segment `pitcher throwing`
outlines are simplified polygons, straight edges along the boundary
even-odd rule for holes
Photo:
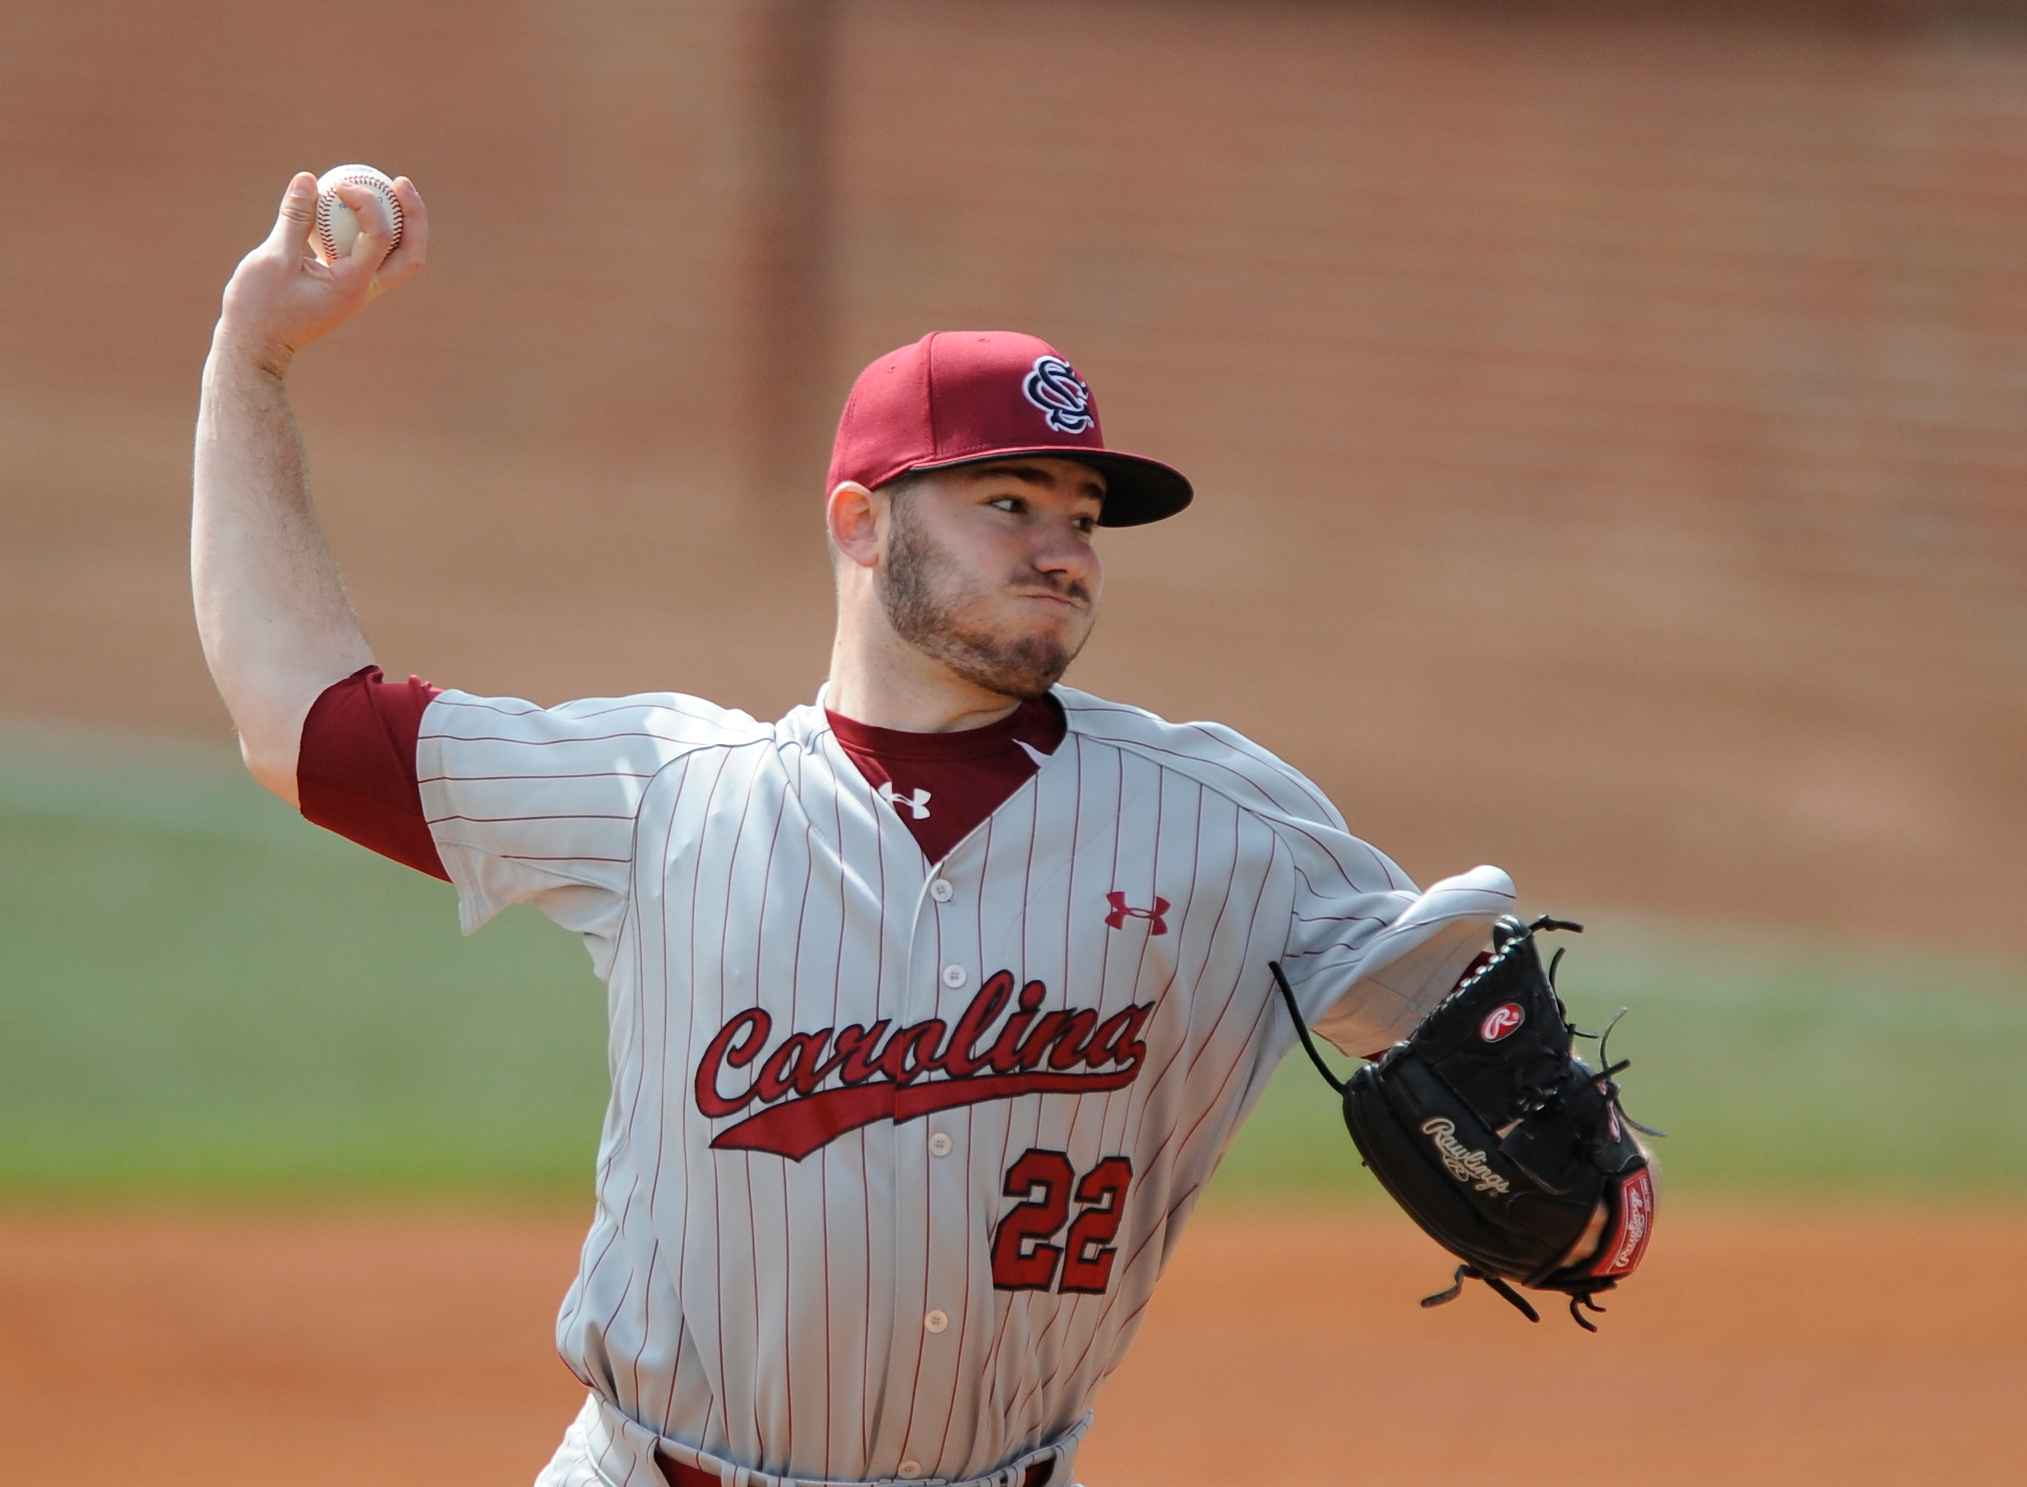
[[[833,554],[838,620],[828,681],[813,701],[770,723],[674,691],[542,706],[381,679],[315,521],[284,379],[292,355],[423,265],[428,218],[411,182],[394,183],[406,226],[397,249],[378,197],[355,191],[363,245],[331,265],[308,252],[315,178],[293,180],[272,235],[233,274],[205,373],[196,460],[193,572],[204,649],[255,777],[317,822],[456,885],[468,933],[514,902],[531,902],[584,942],[609,991],[612,1094],[596,1172],[596,1216],[558,1323],[559,1350],[589,1394],[541,1483],[750,1487],[891,1481],[1069,1487],[1095,1390],[1126,1354],[1167,1258],[1227,1145],[1296,1035],[1267,966],[1283,966],[1304,1018],[1345,1050],[1366,1055],[1404,1037],[1458,981],[1514,899],[1507,876],[1485,866],[1421,892],[1297,771],[1224,726],[1175,723],[1058,684],[1092,629],[1103,589],[1099,531],[1171,518],[1191,502],[1191,485],[1168,465],[1107,447],[1090,387],[1049,344],[1011,332],[939,332],[878,359],[860,377],[843,412],[821,508]]]

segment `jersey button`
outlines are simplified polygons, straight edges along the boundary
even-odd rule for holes
[[[933,1334],[939,1334],[947,1330],[949,1319],[945,1311],[937,1309],[927,1313],[924,1320],[924,1325],[927,1331]]]
[[[928,1143],[928,1147],[932,1155],[940,1157],[949,1155],[953,1148],[953,1141],[949,1134],[938,1131],[931,1136]]]
[[[945,879],[937,878],[930,885],[930,896],[939,903],[947,902],[954,896],[954,890],[951,884]]]
[[[964,986],[968,978],[968,973],[962,965],[951,964],[944,967],[942,973],[943,984],[952,989],[957,989]]]
[[[922,1468],[920,1463],[911,1459],[902,1461],[897,1468],[898,1477],[905,1480],[913,1480],[920,1477],[922,1473]]]

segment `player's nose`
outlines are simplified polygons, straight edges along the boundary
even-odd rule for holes
[[[1072,522],[1048,523],[1034,534],[1030,558],[1036,571],[1050,576],[1055,587],[1078,586],[1094,597],[1102,571],[1100,560],[1087,535]]]

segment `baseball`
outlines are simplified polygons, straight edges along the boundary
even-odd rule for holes
[[[357,214],[335,194],[340,184],[352,184],[375,191],[384,203],[392,224],[392,241],[389,245],[390,252],[400,244],[403,227],[403,213],[392,188],[392,179],[372,166],[360,164],[335,166],[319,179],[314,239],[320,256],[328,265],[350,255],[361,230]]]

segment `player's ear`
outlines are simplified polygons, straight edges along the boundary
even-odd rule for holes
[[[856,481],[841,482],[830,494],[826,506],[826,523],[833,546],[846,561],[868,568],[877,565],[879,554],[878,501],[872,492]]]

